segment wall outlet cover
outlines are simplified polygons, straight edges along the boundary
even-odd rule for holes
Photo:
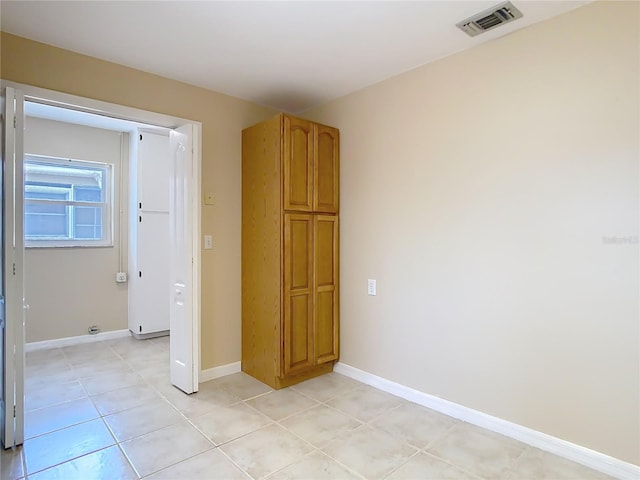
[[[127,282],[127,276],[126,272],[120,272],[116,273],[116,282],[119,283],[123,283]]]

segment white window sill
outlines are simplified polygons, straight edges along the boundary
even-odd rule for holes
[[[86,244],[70,243],[56,242],[54,243],[50,242],[26,243],[25,241],[25,249],[60,248],[113,248],[115,244],[111,243],[104,243]]]

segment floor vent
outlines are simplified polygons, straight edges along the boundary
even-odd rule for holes
[[[472,37],[522,17],[522,13],[510,2],[503,2],[501,4],[472,16],[456,24],[457,28],[458,27]]]

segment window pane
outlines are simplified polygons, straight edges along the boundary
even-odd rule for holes
[[[102,223],[102,207],[72,207],[74,211],[74,238],[79,239],[85,239],[100,240],[102,231],[101,227]]]
[[[74,186],[74,200],[79,201],[103,202],[102,196],[102,192],[101,188],[97,187],[86,187]]]
[[[25,235],[32,238],[49,239],[60,238],[64,239],[69,237],[69,233],[68,208],[64,206],[38,205],[25,205]]]
[[[48,189],[41,186],[25,185],[25,199],[32,199],[55,200],[63,200],[63,201],[68,199],[69,193],[65,192],[55,191],[61,189]]]
[[[75,238],[78,239],[100,239],[95,237],[95,231],[94,227],[90,226],[77,226],[75,230]]]
[[[101,209],[92,207],[74,207],[75,219],[75,225],[94,225],[101,220],[100,219]],[[97,214],[98,218],[95,218]]]
[[[61,215],[66,217],[67,213],[67,207],[63,205],[47,204],[32,204],[27,201],[25,204],[25,214],[42,214],[57,215]]]

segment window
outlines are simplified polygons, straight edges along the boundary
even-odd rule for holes
[[[25,172],[24,192],[25,210],[25,242],[27,246],[104,246],[112,244],[111,233],[111,194],[112,166],[104,163],[26,155],[24,168]]]

